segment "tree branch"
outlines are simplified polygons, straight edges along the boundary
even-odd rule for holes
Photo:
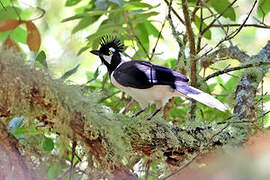
[[[194,35],[191,24],[191,20],[189,14],[188,6],[187,4],[187,0],[182,0],[182,5],[185,22],[186,31],[188,40],[189,40],[190,61],[190,73],[191,85],[194,87],[198,86],[197,85],[197,67],[195,57],[196,54],[195,43]],[[190,119],[192,120],[196,119],[195,118],[196,103],[193,99],[191,102],[190,115]]]
[[[236,46],[232,46],[227,48],[222,48],[215,51],[206,56],[202,56],[200,59],[201,65],[205,68],[206,68],[215,63],[217,58],[221,59],[222,58],[228,58],[235,59],[242,63],[248,61],[250,58],[246,53],[242,51]]]
[[[257,61],[254,63],[244,64],[236,67],[224,69],[216,72],[212,74],[211,74],[205,78],[204,77],[204,81],[206,81],[214,77],[230,72],[239,70],[249,68],[256,67],[264,65],[270,65],[270,61],[266,62],[266,61],[257,62]]]

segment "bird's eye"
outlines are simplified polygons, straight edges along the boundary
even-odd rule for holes
[[[108,52],[110,56],[111,55],[114,53],[111,51]]]

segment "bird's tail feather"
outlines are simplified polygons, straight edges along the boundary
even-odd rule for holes
[[[209,94],[206,93],[200,90],[195,88],[188,85],[176,85],[176,90],[188,97],[189,97],[197,101],[210,107],[211,107],[215,108],[221,111],[225,111],[228,110],[228,107],[226,106],[218,100]]]

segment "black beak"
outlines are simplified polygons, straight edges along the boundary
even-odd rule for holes
[[[99,50],[91,50],[90,52],[95,55],[99,56],[102,55]]]

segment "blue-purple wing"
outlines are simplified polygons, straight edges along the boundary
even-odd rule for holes
[[[168,85],[175,89],[176,88],[175,83],[176,82],[180,82],[186,85],[188,81],[189,81],[187,77],[181,74],[166,67],[154,65],[150,63],[142,61],[129,61],[122,64],[115,70],[113,75],[116,81],[120,84],[127,87],[132,87],[142,89],[149,88],[153,86],[154,85]]]

